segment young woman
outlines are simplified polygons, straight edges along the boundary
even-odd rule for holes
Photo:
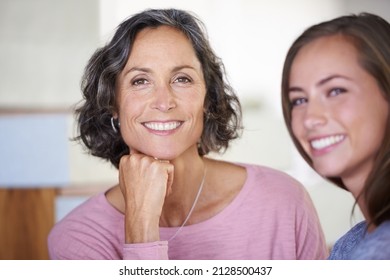
[[[336,243],[330,255],[330,259],[390,259],[390,123],[389,119],[390,89],[390,24],[383,19],[373,14],[364,14],[344,16],[310,27],[293,43],[286,57],[282,81],[282,105],[286,124],[296,146],[303,157],[319,174],[333,182],[338,186],[351,192],[366,219],[354,227]]]
[[[83,83],[84,103],[77,109],[80,134],[80,138],[93,155],[109,160],[119,169],[119,181],[117,185],[91,199],[73,211],[55,226],[49,237],[50,257],[57,259],[319,259],[327,257],[323,235],[312,203],[301,185],[284,173],[261,166],[237,164],[214,160],[205,156],[211,151],[217,152],[228,147],[230,141],[238,136],[241,116],[240,104],[234,92],[225,81],[222,63],[212,50],[196,18],[184,11],[170,9],[166,10],[148,10],[135,15],[122,23],[109,43],[95,53],[87,65]]]

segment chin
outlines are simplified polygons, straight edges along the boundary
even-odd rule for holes
[[[149,154],[151,155],[151,156],[158,159],[163,160],[169,160],[169,161],[173,160],[179,156],[176,154],[171,153],[157,152],[153,152]]]
[[[164,146],[162,145],[157,148],[155,147],[144,151],[143,153],[162,160],[170,160],[168,161],[174,160],[179,157],[187,155],[198,154],[197,147],[196,145],[190,146],[189,148],[184,146],[180,146],[180,142],[175,145]]]
[[[341,173],[340,170],[333,167],[331,168],[328,167],[330,166],[325,167],[321,166],[315,166],[314,164],[314,170],[320,175],[324,177],[340,177]]]
[[[161,156],[157,155],[158,156],[153,156],[156,158],[160,160],[162,160],[171,161],[175,159],[176,157],[165,156]]]

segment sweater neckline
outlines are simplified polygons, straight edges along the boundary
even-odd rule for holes
[[[245,167],[247,174],[246,179],[240,191],[227,206],[213,216],[205,220],[198,223],[184,226],[183,229],[188,229],[192,227],[197,227],[208,226],[209,223],[214,223],[215,220],[222,219],[225,217],[230,215],[236,209],[236,205],[241,203],[244,200],[250,189],[249,186],[253,185],[251,181],[254,179],[252,175],[253,171],[253,166],[246,164],[236,164]],[[108,214],[112,215],[116,218],[120,219],[124,219],[124,214],[122,213],[109,203],[105,195],[106,192],[103,192],[98,195],[99,204],[103,205]],[[160,231],[170,232],[175,230],[179,227],[160,227]]]

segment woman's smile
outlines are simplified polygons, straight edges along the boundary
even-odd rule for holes
[[[151,133],[161,135],[166,135],[174,133],[183,123],[183,121],[152,121],[150,122],[144,122],[142,123]]]
[[[316,137],[315,139],[311,139],[309,142],[312,150],[313,156],[318,156],[322,155],[331,151],[346,139],[346,135],[340,134],[335,134],[337,135],[332,135],[320,137]]]

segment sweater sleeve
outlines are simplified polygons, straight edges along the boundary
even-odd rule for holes
[[[160,241],[147,243],[129,244],[124,244],[122,252],[119,251],[113,243],[115,237],[108,235],[105,236],[100,230],[100,233],[84,230],[80,230],[65,228],[65,231],[63,226],[62,228],[57,228],[51,232],[48,238],[50,259],[67,260],[65,259],[80,260],[84,259],[93,260],[108,260],[112,259],[121,260],[168,260],[168,241]]]
[[[272,256],[281,259],[301,259],[305,260],[326,259],[328,255],[325,239],[318,215],[313,203],[305,187],[297,180],[288,174],[269,168],[263,167],[256,173],[255,182],[263,184],[264,209],[261,212],[267,211],[268,219],[274,219],[273,225],[275,230],[273,235],[277,235],[278,244],[273,248],[280,254]],[[282,243],[282,248],[278,247]]]
[[[118,212],[110,206],[105,198],[104,193],[101,193],[77,207],[64,218],[55,225],[48,236],[48,242],[49,254],[51,259],[63,259],[80,260],[84,259],[93,260],[119,260],[123,259],[127,260],[168,259],[168,241],[163,241],[134,244],[124,244],[124,228],[123,215]]]
[[[126,260],[168,260],[168,241],[155,241],[157,242],[143,243],[129,244],[125,244],[123,250],[123,259]]]
[[[322,259],[326,259],[328,256],[328,248],[327,250],[325,239],[316,210],[307,192],[303,190],[302,200],[300,204],[301,207],[298,207],[296,211],[296,241],[297,247],[296,249],[297,259],[315,260]]]

